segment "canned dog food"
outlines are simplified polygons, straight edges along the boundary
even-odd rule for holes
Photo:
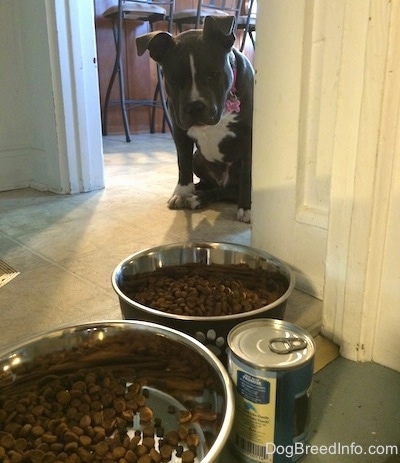
[[[239,324],[231,330],[228,336],[228,369],[235,386],[235,417],[231,439],[234,448],[248,462],[275,463],[291,462],[301,458],[303,445],[307,437],[309,425],[311,395],[315,346],[313,338],[303,329],[285,321],[270,319],[257,319]]]

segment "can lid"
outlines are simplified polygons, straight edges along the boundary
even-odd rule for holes
[[[256,319],[241,323],[233,328],[228,335],[227,341],[230,349],[237,357],[246,363],[257,368],[277,370],[284,370],[297,367],[308,361],[314,356],[315,350],[314,340],[307,331],[291,323],[279,320],[271,319]]]

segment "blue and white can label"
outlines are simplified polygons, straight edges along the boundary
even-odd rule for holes
[[[315,346],[312,337],[299,327],[279,320],[259,319],[238,324],[228,335],[228,370],[235,386],[235,418],[231,438],[232,445],[245,461],[264,463],[279,463],[294,461],[302,455],[294,455],[290,458],[274,450],[289,446],[295,446],[296,442],[302,442],[307,438],[310,408],[310,402]]]

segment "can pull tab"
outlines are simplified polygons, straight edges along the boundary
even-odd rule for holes
[[[301,350],[307,347],[307,342],[305,339],[296,337],[287,337],[289,338],[281,337],[277,337],[279,338],[274,338],[269,341],[269,347],[272,352],[279,354],[286,354],[294,351]]]

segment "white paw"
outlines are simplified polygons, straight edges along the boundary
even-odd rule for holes
[[[194,194],[195,188],[194,184],[192,183],[185,186],[177,185],[172,196],[168,201],[168,206],[170,209],[174,209],[191,208],[190,203],[191,198],[195,196]]]
[[[251,223],[251,211],[252,210],[248,209],[239,208],[237,212],[237,220],[243,222],[247,223]]]
[[[186,198],[187,208],[194,209],[192,210],[197,209],[201,207],[201,202],[199,201],[199,197],[196,195],[191,195]]]

